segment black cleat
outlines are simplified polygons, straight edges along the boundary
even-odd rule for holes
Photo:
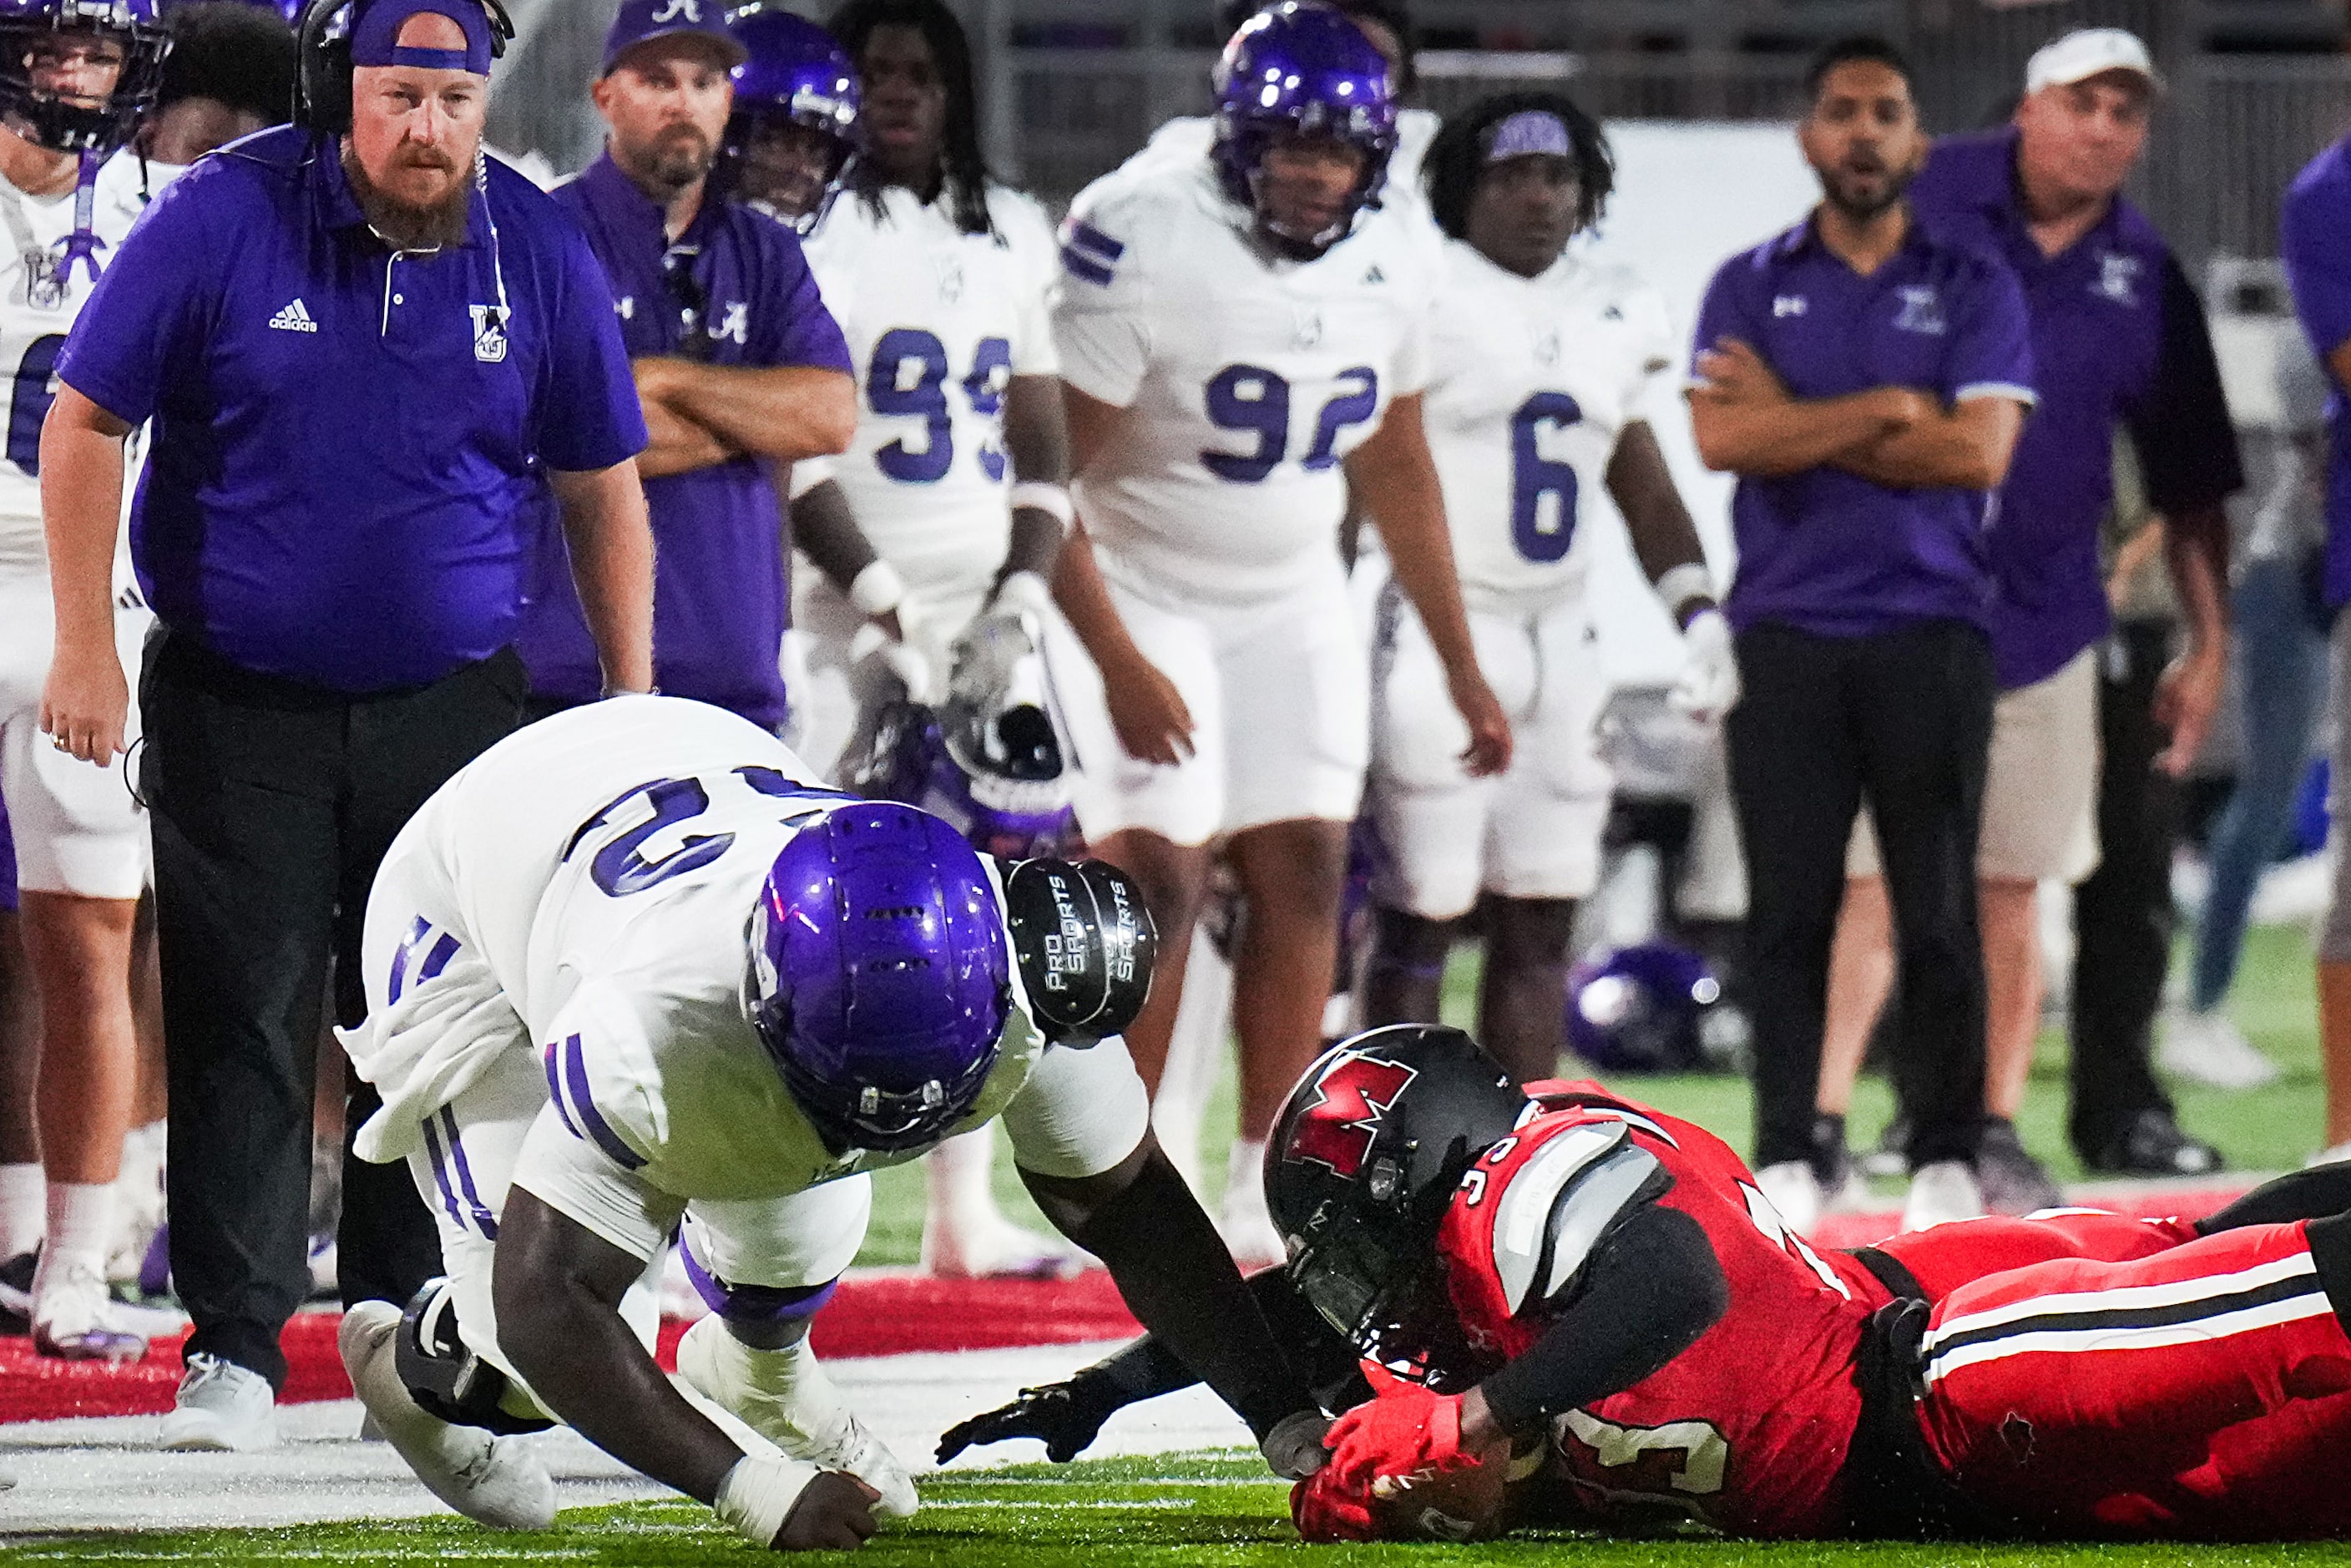
[[[2140,1111],[2120,1135],[2108,1141],[2084,1159],[2087,1168],[2099,1174],[2158,1177],[2199,1176],[2217,1173],[2224,1168],[2224,1159],[2214,1146],[2184,1133],[2169,1112],[2152,1105]]]

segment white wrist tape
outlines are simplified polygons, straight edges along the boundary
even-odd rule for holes
[[[761,1549],[772,1547],[796,1501],[819,1471],[816,1466],[778,1455],[744,1457],[724,1477],[713,1504],[716,1517]]]
[[[850,585],[848,596],[852,605],[862,613],[869,617],[877,617],[895,611],[905,594],[904,585],[897,571],[885,560],[876,559],[861,570]]]
[[[1012,510],[1033,509],[1044,512],[1056,518],[1065,534],[1072,526],[1075,517],[1072,500],[1065,486],[1038,481],[1025,481],[1014,484],[1009,492],[1009,506]]]
[[[1670,569],[1656,582],[1656,591],[1677,622],[1681,618],[1683,607],[1697,599],[1719,600],[1719,595],[1708,568],[1703,562],[1688,562]]]
[[[1044,580],[1036,572],[1024,570],[1010,573],[996,588],[991,602],[991,609],[1041,617],[1051,602],[1051,591]]]

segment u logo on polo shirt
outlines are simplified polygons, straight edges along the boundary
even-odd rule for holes
[[[2135,307],[2137,303],[2136,287],[2141,265],[2137,256],[2109,252],[2102,255],[2100,276],[2093,292],[2109,300],[2128,307]]]
[[[494,364],[503,362],[507,357],[508,342],[505,329],[507,311],[501,307],[483,305],[469,305],[472,319],[475,357],[481,362]]]
[[[1937,336],[1946,334],[1948,327],[1941,309],[1938,291],[1932,285],[1907,285],[1897,287],[1902,308],[1893,325],[1896,329]]]

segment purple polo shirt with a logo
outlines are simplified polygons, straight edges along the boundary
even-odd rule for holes
[[[632,184],[607,154],[553,194],[577,218],[608,278],[610,302],[629,356],[686,356],[722,367],[803,366],[848,371],[848,350],[790,230],[737,203],[707,200],[674,244],[666,239],[664,211]],[[768,462],[746,455],[704,468],[644,480],[656,551],[653,637],[656,683],[664,692],[722,706],[771,729],[783,724],[787,700],[778,664],[788,611],[782,520]],[[517,643],[538,695],[590,700],[601,688],[599,664],[571,581],[559,519],[549,503],[531,601]]]
[[[2167,244],[2142,213],[2118,197],[2097,225],[2063,253],[2046,257],[2031,235],[2015,172],[2017,133],[2011,130],[1940,141],[1910,193],[1915,210],[1941,235],[1998,253],[2017,277],[2026,300],[2039,403],[2022,434],[1991,532],[1991,559],[1998,591],[1992,625],[1994,653],[2002,687],[2012,688],[2047,678],[2109,632],[2112,623],[2099,550],[2100,529],[2113,498],[2112,449],[2118,424],[2132,434],[2151,507],[2162,514],[2217,505],[2243,486],[2242,469],[2202,303]]]
[[[1828,399],[1889,385],[1916,389],[1949,402],[1991,395],[2032,402],[2033,376],[2023,302],[2012,274],[1992,256],[1947,242],[1916,221],[1896,253],[1865,278],[1821,244],[1810,220],[1724,264],[1708,287],[1694,338],[1698,353],[1731,338],[1751,345],[1799,400]],[[1788,476],[1740,478],[1732,507],[1739,563],[1726,610],[1740,630],[1768,621],[1825,636],[1869,636],[1924,620],[1958,619],[1990,627],[1991,583],[1985,535],[1992,503],[1988,492],[1943,487],[1895,489],[1826,465]]]
[[[461,242],[436,254],[395,253],[371,231],[329,141],[292,127],[257,132],[204,157],[152,203],[107,266],[57,361],[62,381],[133,425],[153,417],[151,455],[131,517],[131,554],[144,594],[164,623],[247,669],[354,695],[423,685],[498,652],[515,638],[542,466],[575,470],[610,468],[643,448],[646,434],[601,271],[572,221],[528,179],[492,159]]]
[[[2301,172],[2286,192],[2282,216],[2281,249],[2302,324],[2322,364],[2351,337],[2351,138],[2327,147]],[[2351,602],[2351,403],[2330,367],[2327,416],[2331,438],[2331,456],[2326,493],[2325,599],[2331,608]]]

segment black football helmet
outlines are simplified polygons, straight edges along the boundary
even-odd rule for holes
[[[1268,1145],[1264,1180],[1270,1214],[1288,1247],[1290,1278],[1300,1295],[1366,1357],[1392,1364],[1426,1361],[1435,1330],[1429,1319],[1443,1299],[1433,1239],[1448,1203],[1472,1163],[1518,1125],[1531,1103],[1517,1083],[1466,1033],[1451,1028],[1413,1024],[1374,1029],[1335,1045],[1309,1068],[1285,1103]]]

